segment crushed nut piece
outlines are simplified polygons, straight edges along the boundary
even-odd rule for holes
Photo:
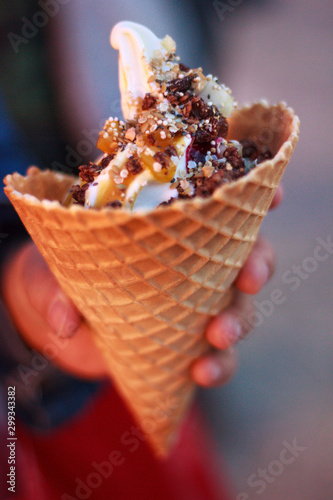
[[[128,129],[125,134],[125,138],[129,140],[130,141],[134,141],[134,140],[136,136],[136,132],[134,127],[132,127]]]

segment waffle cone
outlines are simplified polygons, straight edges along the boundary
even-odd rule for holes
[[[232,298],[232,284],[249,253],[298,138],[298,118],[283,103],[270,107],[263,102],[235,111],[230,121],[229,138],[241,140],[247,138],[254,139],[260,146],[267,145],[275,156],[261,164],[245,176],[216,190],[211,197],[177,201],[171,205],[135,213],[107,208],[99,210],[86,210],[81,206],[64,207],[60,205],[70,187],[77,179],[70,176],[30,167],[25,178],[18,174],[8,175],[5,179],[6,193],[61,286],[76,305],[91,327],[92,334],[105,356],[113,379],[153,448],[159,454],[166,454],[175,438],[177,428],[192,398],[195,387],[189,373],[191,363],[210,349],[204,337],[204,330],[210,318],[227,306]]]

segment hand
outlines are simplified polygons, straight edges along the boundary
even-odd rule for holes
[[[58,283],[33,243],[29,243],[17,251],[17,254],[12,257],[5,271],[2,286],[3,296],[12,318],[18,330],[28,345],[44,355],[51,358],[53,362],[65,370],[80,377],[91,379],[100,378],[107,375],[107,371],[104,358],[92,339],[89,329],[73,304],[60,288]]]
[[[249,324],[245,321],[252,311],[252,302],[249,295],[257,294],[274,273],[274,251],[268,242],[264,238],[259,237],[237,278],[235,284],[237,290],[233,303],[211,321],[206,330],[206,336],[210,344],[217,349],[214,353],[206,355],[195,362],[192,367],[192,376],[196,383],[204,387],[211,387],[226,383],[233,374],[236,368],[236,358],[233,346],[248,333]],[[270,209],[277,207],[281,203],[283,195],[282,188],[279,186],[272,201]]]
[[[104,358],[92,339],[88,327],[73,304],[60,288],[34,244],[30,243],[17,252],[8,265],[4,274],[3,285],[3,295],[14,322],[27,344],[43,354],[52,351],[52,360],[61,367],[73,374],[85,378],[100,378],[108,374]],[[235,359],[230,347],[234,343],[246,333],[239,325],[239,319],[249,307],[248,298],[239,292],[250,294],[257,293],[269,278],[273,270],[273,252],[264,240],[259,239],[237,279],[236,285],[239,291],[233,304],[210,323],[206,332],[209,342],[221,351],[200,359],[192,367],[192,377],[199,385],[208,386],[224,383],[233,373],[235,366]],[[278,204],[281,198],[281,191],[277,191],[274,201],[274,205]]]

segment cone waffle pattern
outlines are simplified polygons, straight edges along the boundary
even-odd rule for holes
[[[244,177],[217,190],[211,198],[178,201],[171,205],[142,213],[131,213],[113,209],[87,210],[79,206],[64,209],[56,200],[62,200],[75,179],[48,171],[42,172],[35,167],[30,168],[26,177],[15,174],[6,178],[6,193],[65,292],[69,295],[90,325],[95,339],[106,357],[111,374],[129,407],[157,453],[166,454],[175,438],[177,428],[193,396],[194,385],[189,376],[189,369],[194,360],[210,349],[203,334],[209,319],[228,305],[232,297],[232,284],[254,243],[260,224],[267,211],[298,138],[298,120],[284,104],[273,107],[261,103],[235,112],[231,121],[230,138],[239,139],[251,138],[271,148],[275,154],[273,161],[266,161]]]

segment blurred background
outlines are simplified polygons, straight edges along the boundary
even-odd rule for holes
[[[285,195],[283,205],[264,220],[263,232],[276,248],[277,266],[274,278],[259,296],[255,297],[255,328],[248,338],[239,344],[239,370],[227,387],[200,391],[200,398],[209,422],[217,451],[221,452],[234,486],[235,499],[294,500],[328,500],[333,498],[333,319],[332,296],[333,268],[333,205],[332,201],[333,171],[331,160],[332,131],[333,45],[332,35],[333,5],[330,0],[255,1],[243,0],[155,2],[146,0],[140,1],[68,0],[57,3],[58,10],[43,17],[36,16],[42,9],[34,1],[20,0],[9,5],[1,11],[0,144],[11,145],[1,152],[1,174],[17,170],[23,172],[30,163],[69,172],[96,155],[95,146],[98,132],[107,116],[121,115],[118,85],[117,54],[109,45],[110,28],[118,21],[126,19],[145,24],[161,37],[168,33],[177,41],[177,51],[184,63],[194,67],[203,66],[204,72],[216,74],[231,90],[240,104],[264,98],[274,103],[284,99],[301,118],[301,139],[283,180]],[[272,306],[270,295],[275,288],[281,290],[285,299],[281,305]],[[281,453],[286,448],[296,459],[284,464]]]
[[[333,303],[333,254],[321,263],[313,256],[320,238],[333,240],[333,172],[331,158],[333,100],[332,27],[333,3],[329,1],[293,1],[263,2],[259,5],[241,4],[232,11],[226,13],[223,22],[215,18],[214,33],[222,33],[219,39],[216,34],[216,53],[224,47],[223,65],[219,70],[241,104],[265,97],[272,102],[283,100],[293,107],[301,119],[300,140],[283,179],[285,198],[280,208],[265,219],[262,230],[275,247],[277,258],[276,273],[267,287],[255,298],[258,326],[239,346],[239,370],[227,387],[201,394],[218,438],[218,446],[223,452],[236,486],[237,500],[261,498],[266,500],[328,500],[333,498]],[[286,443],[294,441],[303,449],[290,465],[281,465],[280,454]],[[282,290],[286,301],[273,309],[266,302],[274,289]],[[267,317],[263,316],[258,304],[265,304]],[[260,469],[267,470],[267,477],[260,477]]]

